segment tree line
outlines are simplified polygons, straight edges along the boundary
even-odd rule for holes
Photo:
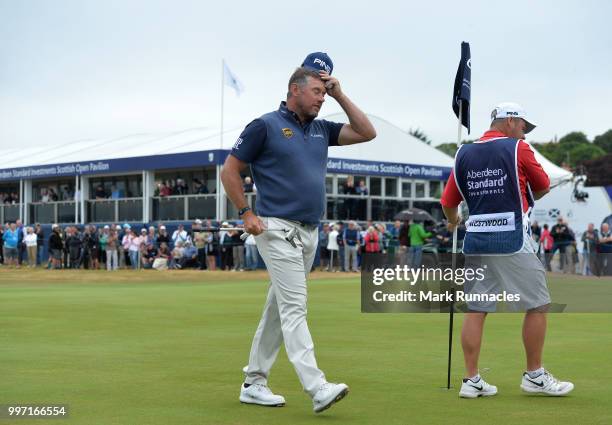
[[[612,154],[612,128],[604,133],[595,137],[591,142],[585,133],[577,131],[568,133],[559,139],[547,142],[536,143],[532,142],[532,146],[545,157],[555,164],[561,167],[573,169],[585,161],[602,157],[606,155]],[[451,156],[455,155],[457,148],[456,143],[446,143],[436,146],[437,149]],[[473,143],[476,139],[471,140],[465,140],[461,143]]]

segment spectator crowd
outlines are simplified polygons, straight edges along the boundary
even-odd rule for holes
[[[216,270],[219,261],[222,270],[243,271],[256,269],[260,260],[253,235],[243,241],[240,237],[243,232],[230,227],[229,223],[223,222],[221,229],[215,227],[211,221],[195,220],[188,231],[182,223],[170,234],[164,224],[137,229],[126,223],[122,225],[112,224],[99,227],[92,225],[79,226],[71,225],[63,228],[58,225],[53,225],[47,238],[39,224],[33,227],[25,227],[19,220],[13,223],[7,223],[0,231],[0,264],[12,267],[45,267],[51,269],[105,269],[110,271],[122,268],[163,270],[170,269],[183,269]],[[48,250],[48,262],[43,261],[45,248]]]
[[[553,265],[555,271],[566,273],[600,276],[604,275],[608,276],[612,275],[612,238],[608,222],[603,222],[598,230],[593,223],[589,223],[586,230],[582,234],[581,239],[577,240],[575,232],[563,217],[558,217],[556,222],[551,228],[546,224],[540,227],[537,222],[532,223],[531,232],[533,239],[537,245],[537,252],[548,271],[553,271]],[[553,263],[553,257],[558,253],[558,265]]]
[[[7,204],[18,204],[19,202],[19,194],[15,192],[0,192],[0,203]]]
[[[205,194],[216,193],[215,190],[210,191],[206,183],[197,178],[192,179],[191,188],[183,178],[178,178],[176,179],[168,179],[157,182],[154,196],[161,197],[186,195],[193,194],[198,194],[202,195]],[[257,191],[251,177],[247,176],[243,178],[243,188],[246,193],[251,193]]]
[[[68,185],[64,185],[59,188],[59,193],[55,188],[51,187],[41,187],[39,190],[39,202],[45,203],[49,202],[68,201],[74,201],[75,197],[74,189]]]
[[[396,263],[407,264],[414,268],[421,267],[423,259],[423,249],[426,244],[436,250],[445,250],[450,247],[450,234],[443,225],[434,231],[433,227],[427,231],[422,223],[415,221],[404,221],[397,220],[389,227],[382,223],[374,223],[368,220],[363,227],[355,221],[331,223],[324,223],[319,233],[320,266],[321,270],[351,272],[359,272],[364,254],[386,254]]]
[[[242,231],[226,222],[217,227],[211,220],[195,220],[188,230],[182,223],[170,234],[164,224],[137,229],[128,224],[93,225],[61,227],[53,224],[50,234],[46,236],[41,225],[25,226],[18,220],[0,227],[0,264],[13,267],[46,267],[52,269],[106,269],[110,271],[124,268],[139,269],[184,269],[242,271],[256,269],[260,263],[255,238],[251,235],[242,241]],[[319,235],[319,269],[331,272],[359,272],[364,254],[387,254],[390,260],[416,268],[422,265],[424,247],[433,252],[451,252],[452,235],[443,224],[424,226],[421,222],[397,220],[391,225],[369,221],[361,225],[354,221],[321,224]],[[605,221],[598,230],[592,222],[577,241],[574,230],[560,216],[552,227],[533,222],[531,232],[538,255],[549,271],[599,276],[612,274],[612,232]],[[244,184],[253,184],[249,179]]]

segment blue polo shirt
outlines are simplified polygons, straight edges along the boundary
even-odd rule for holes
[[[14,231],[10,229],[6,229],[3,235],[4,245],[5,247],[9,249],[13,249],[17,248],[19,241],[18,228]]]
[[[295,113],[287,109],[285,102],[281,102],[279,109],[254,120],[245,128],[232,149],[231,154],[241,161],[250,164],[252,173],[257,189],[257,215],[282,218],[313,224],[318,223],[323,216],[325,205],[325,179],[327,168],[328,146],[338,146],[338,137],[343,124],[317,119],[302,124]]]
[[[359,236],[359,231],[356,229],[345,228],[343,237],[346,242],[346,245],[351,246],[355,246],[358,244]]]

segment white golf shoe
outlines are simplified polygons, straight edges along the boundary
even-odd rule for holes
[[[537,393],[552,396],[564,396],[573,390],[575,384],[568,382],[560,381],[553,377],[548,371],[544,370],[542,374],[532,379],[527,372],[523,373],[522,382],[520,386],[523,391],[530,393]]]
[[[275,395],[266,385],[260,384],[252,384],[247,387],[246,388],[244,383],[241,388],[239,400],[243,403],[250,404],[254,404],[271,407],[281,407],[285,405],[285,400],[283,396]]]
[[[472,398],[492,396],[497,394],[497,387],[489,384],[480,377],[475,381],[472,381],[472,379],[464,379],[459,393],[459,396],[463,398]]]
[[[313,409],[316,414],[327,409],[337,402],[344,398],[349,393],[349,387],[343,383],[338,384],[330,383],[324,383],[315,394],[313,398]]]

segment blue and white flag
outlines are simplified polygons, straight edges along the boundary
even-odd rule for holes
[[[231,87],[235,90],[237,97],[244,91],[244,86],[232,72],[227,65],[223,59],[223,72],[224,84]]]
[[[461,119],[462,125],[468,129],[468,135],[470,131],[470,108],[471,86],[471,56],[469,43],[465,42],[461,42],[461,57],[454,83],[452,107],[456,116]],[[462,105],[461,110],[461,117],[459,117],[459,109],[460,104]]]

